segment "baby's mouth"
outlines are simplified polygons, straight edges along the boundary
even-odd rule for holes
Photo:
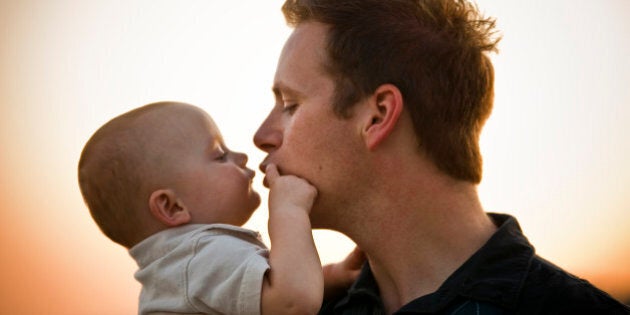
[[[256,174],[254,170],[247,168],[246,170],[247,174],[250,179],[251,182],[254,178]]]

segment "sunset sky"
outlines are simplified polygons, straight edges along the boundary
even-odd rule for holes
[[[220,127],[229,147],[249,154],[249,168],[257,169],[264,156],[252,143],[253,134],[272,106],[273,98],[270,88],[279,52],[290,31],[279,12],[283,1],[147,0],[0,0],[0,271],[0,314],[136,314],[139,286],[132,276],[137,267],[126,251],[101,234],[84,206],[76,181],[76,166],[83,144],[100,125],[120,113],[154,101],[175,100],[195,104],[207,110]],[[630,162],[630,0],[577,1],[561,0],[485,0],[476,2],[485,14],[496,17],[502,37],[499,55],[492,55],[496,73],[495,109],[482,134],[484,178],[479,190],[486,211],[514,214],[540,255],[587,279],[621,299],[630,298]],[[340,260],[354,245],[337,233],[316,230],[315,237],[323,263]],[[260,231],[267,241],[265,202],[246,226]],[[264,200],[268,197],[259,172],[254,183]]]

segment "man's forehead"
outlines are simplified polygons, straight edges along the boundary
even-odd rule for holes
[[[305,54],[314,53],[321,61],[324,56],[325,58],[325,45],[329,27],[322,23],[316,22],[305,22],[298,25],[291,34],[287,40],[282,51],[281,58],[285,58],[292,54],[302,55]]]
[[[326,58],[325,43],[325,37],[327,32],[327,28],[324,24],[316,22],[306,22],[297,26],[285,44],[279,60],[272,90],[277,97],[283,94],[292,94],[298,96],[308,83],[307,78],[312,78],[312,75],[327,75],[324,66]],[[299,85],[295,82],[301,82]]]

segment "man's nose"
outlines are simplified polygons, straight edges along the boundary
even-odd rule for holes
[[[282,143],[282,131],[280,127],[276,122],[273,116],[273,111],[261,125],[254,135],[254,144],[260,149],[268,153],[278,148]]]

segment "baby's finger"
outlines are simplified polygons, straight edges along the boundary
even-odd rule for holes
[[[279,173],[275,164],[268,164],[265,170],[265,175],[266,173],[265,179],[270,186],[272,185],[273,181],[275,181],[276,178],[279,177]]]

